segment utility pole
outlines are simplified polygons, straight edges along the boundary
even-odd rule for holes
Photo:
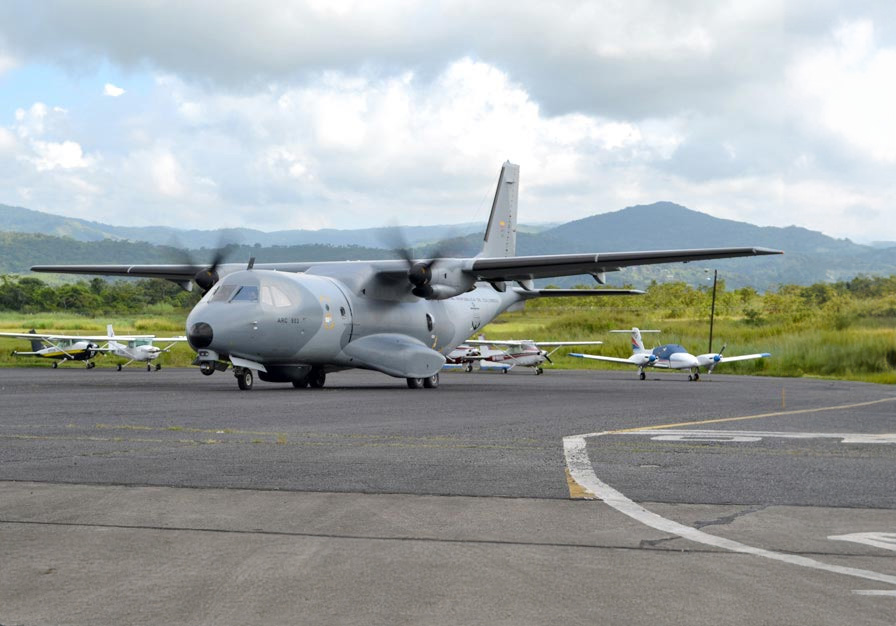
[[[710,321],[709,340],[709,345],[708,352],[712,354],[713,333],[714,315],[716,299],[717,270],[713,270],[713,279],[712,300]]]

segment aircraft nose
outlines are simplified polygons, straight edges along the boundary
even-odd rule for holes
[[[213,333],[212,328],[207,322],[197,322],[191,326],[187,334],[188,343],[196,350],[210,346],[213,339]]]

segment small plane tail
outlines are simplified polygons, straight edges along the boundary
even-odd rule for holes
[[[502,166],[484,238],[484,242],[480,257],[511,257],[516,255],[516,244],[517,212],[519,189],[519,166],[508,161]]]
[[[636,327],[634,327],[629,330],[611,330],[610,333],[631,333],[631,342],[633,354],[640,354],[650,352],[650,350],[646,349],[642,338],[642,333],[658,333],[658,330],[641,330]]]
[[[37,339],[30,340],[33,352],[37,352],[41,350],[44,346],[41,340]],[[36,329],[31,329],[28,334],[36,334]]]
[[[113,324],[108,324],[107,327],[107,334],[110,338],[114,336]]]

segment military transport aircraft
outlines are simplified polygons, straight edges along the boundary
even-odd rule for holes
[[[116,336],[111,323],[107,327],[107,351],[117,356],[128,359],[127,363],[117,365],[118,372],[134,362],[146,363],[147,372],[153,369],[151,362],[163,353],[169,351],[176,343],[188,341],[185,336],[160,338],[153,335],[141,336]],[[153,342],[168,343],[167,347],[161,348],[153,344]],[[161,363],[156,363],[155,368],[156,372],[161,369]]]
[[[634,293],[630,290],[601,290],[535,289],[533,279],[590,273],[601,284],[606,272],[637,265],[774,254],[780,251],[754,247],[736,247],[680,250],[515,256],[519,167],[508,162],[502,166],[481,253],[474,258],[440,258],[414,259],[405,251],[402,259],[381,261],[297,262],[222,264],[217,257],[209,265],[46,265],[32,267],[32,271],[165,278],[190,289],[193,282],[207,292],[186,318],[186,336],[198,355],[194,362],[206,376],[232,366],[240,389],[252,389],[255,374],[263,381],[291,383],[296,387],[323,387],[327,373],[352,368],[364,368],[406,379],[409,388],[437,387],[439,371],[449,353],[472,333],[504,311],[537,297],[618,295]]]
[[[505,373],[516,366],[520,366],[533,368],[535,375],[543,374],[543,362],[553,363],[549,357],[561,347],[568,346],[591,345],[601,345],[603,341],[557,341],[553,342],[526,340],[485,340],[483,336],[476,340],[467,340],[463,344],[473,346],[482,346],[476,356],[461,357],[460,360],[469,359],[469,368],[465,368],[467,372],[472,371],[472,362],[478,361],[481,369],[499,369]],[[506,349],[492,348],[490,346],[506,346]],[[553,349],[549,352],[543,349],[547,347]]]
[[[79,336],[48,334],[39,334],[33,329],[26,333],[15,333],[1,332],[0,336],[30,340],[32,351],[13,351],[12,356],[32,356],[51,359],[53,360],[52,368],[57,368],[59,364],[68,361],[84,361],[86,369],[91,369],[96,366],[90,359],[103,351],[98,342],[104,341],[106,337],[98,336]]]
[[[679,344],[665,344],[650,350],[645,348],[642,338],[641,333],[646,332],[660,332],[655,330],[640,330],[636,327],[628,331],[609,331],[613,332],[631,332],[631,339],[633,354],[627,359],[606,356],[572,353],[568,356],[634,365],[638,367],[639,376],[642,381],[646,378],[645,367],[654,367],[668,369],[689,370],[688,381],[699,381],[699,368],[704,367],[710,375],[719,363],[757,359],[771,357],[771,353],[762,353],[734,356],[722,356],[725,346],[717,353],[708,353],[694,356]]]

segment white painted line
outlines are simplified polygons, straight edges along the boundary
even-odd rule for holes
[[[828,536],[829,540],[854,542],[888,550],[896,551],[896,533],[872,532],[864,532],[833,536]]]
[[[644,430],[610,433],[606,434],[624,435],[628,436],[637,435],[644,435],[653,436],[653,440],[662,441],[712,441],[723,442],[727,441],[736,442],[757,441],[764,438],[807,439],[827,438],[840,439],[842,443],[867,444],[896,444],[896,433],[819,433],[756,431],[681,429],[644,429]]]
[[[896,590],[853,590],[852,594],[867,596],[885,596],[896,597]]]
[[[754,555],[794,565],[896,585],[896,577],[867,570],[827,564],[802,556],[782,553],[746,545],[739,542],[719,537],[663,517],[642,507],[602,481],[596,475],[588,455],[586,439],[614,433],[608,432],[569,436],[563,439],[564,451],[568,470],[572,478],[585,489],[616,510],[650,527],[702,544],[735,552]]]

